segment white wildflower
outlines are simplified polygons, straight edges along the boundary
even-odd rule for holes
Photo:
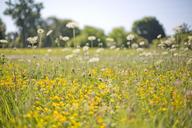
[[[88,39],[89,40],[91,41],[96,40],[96,37],[94,36],[89,36]]]
[[[173,56],[179,56],[179,54],[178,53],[174,53]]]
[[[70,22],[66,24],[67,29],[68,28],[73,28],[71,29],[78,28],[78,24],[75,22]]]
[[[38,35],[39,34],[43,34],[44,32],[44,30],[40,28],[37,30]]]
[[[160,33],[157,37],[157,39],[160,39],[162,36]]]
[[[27,40],[30,44],[35,45],[33,44],[37,43],[38,37],[36,36],[32,37],[28,37]]]
[[[129,40],[127,43],[128,47],[131,43]]]
[[[130,34],[127,36],[127,40],[131,41],[132,40],[136,37],[132,34]]]
[[[83,49],[84,52],[88,51],[89,47],[88,46],[84,46]]]
[[[61,36],[60,34],[59,38],[60,40],[65,41],[65,42],[69,40],[69,37],[67,36]]]
[[[1,41],[0,39],[0,43],[4,44],[8,43],[8,41],[3,39]]]
[[[72,54],[65,56],[66,61],[67,60],[71,59],[74,55]]]
[[[114,45],[109,48],[111,49],[115,49],[117,47]]]
[[[139,43],[140,46],[144,46],[145,44],[145,42],[143,41]]]
[[[46,35],[47,36],[49,36],[53,31],[54,30],[49,30]]]
[[[103,46],[103,43],[101,43],[97,44],[101,47]]]
[[[109,42],[114,42],[114,39],[112,38],[108,38],[110,37],[106,38],[106,41]]]
[[[99,61],[100,59],[97,57],[92,57],[94,58],[90,58],[88,62],[90,63],[94,63]]]
[[[48,49],[47,52],[52,52],[52,49]]]

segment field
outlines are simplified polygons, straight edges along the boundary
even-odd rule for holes
[[[55,128],[66,127],[97,128],[192,128],[192,114],[192,51],[177,50],[175,51],[147,49],[128,50],[126,49],[89,49],[85,47],[78,49],[62,48],[48,49],[1,49],[0,66],[0,128]]]

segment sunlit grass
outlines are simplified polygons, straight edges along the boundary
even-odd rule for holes
[[[73,51],[76,49],[66,49],[57,48],[53,49],[8,49],[0,50],[1,54],[0,75],[0,126],[5,127],[84,127],[113,127],[117,128],[129,127],[142,128],[181,127],[191,127],[192,79],[192,65],[189,61],[192,55],[191,51],[177,51],[171,52],[163,50],[146,49],[142,51],[138,51],[133,49],[129,50],[107,49],[99,51],[96,49],[90,49],[86,52],[81,49],[79,53]],[[99,58],[95,61],[90,61],[91,58]],[[72,55],[72,58],[66,58],[67,55]]]

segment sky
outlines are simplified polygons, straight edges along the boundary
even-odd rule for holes
[[[155,16],[164,27],[165,31],[167,35],[173,34],[173,28],[183,23],[188,23],[192,28],[192,0],[34,0],[37,2],[43,2],[44,6],[42,13],[43,18],[46,18],[50,16],[55,16],[59,18],[68,19],[72,19],[77,22],[78,22],[81,28],[85,25],[89,25],[104,29],[106,33],[111,32],[112,28],[121,26],[125,28],[127,31],[131,31],[131,27],[134,21],[142,18],[145,16]],[[3,12],[7,6],[3,3],[7,0],[0,0],[0,16],[5,23],[7,27],[7,31],[13,31],[17,30],[16,26],[14,25],[14,21],[8,16],[3,16]]]

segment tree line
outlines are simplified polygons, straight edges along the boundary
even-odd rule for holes
[[[33,0],[18,0],[16,1],[8,0],[5,2],[7,7],[4,12],[4,14],[10,16],[14,20],[15,24],[18,28],[18,32],[12,32],[6,33],[6,27],[1,18],[0,21],[0,40],[6,39],[9,43],[8,42],[7,46],[12,47],[26,47],[30,46],[30,42],[33,38],[41,36],[40,41],[38,37],[37,42],[41,42],[41,46],[40,44],[39,47],[62,47],[71,46],[69,47],[83,46],[87,45],[93,47],[106,47],[114,45],[117,47],[128,47],[132,40],[139,43],[144,43],[143,47],[148,47],[152,44],[158,43],[157,37],[161,35],[161,38],[167,38],[162,24],[154,17],[148,16],[138,20],[133,23],[131,32],[127,32],[124,27],[119,27],[113,28],[111,32],[106,35],[103,29],[91,26],[85,26],[82,30],[77,26],[72,27],[74,24],[69,23],[76,23],[70,19],[60,19],[56,17],[49,17],[44,20],[41,16],[41,12],[43,8],[43,3],[38,3]],[[175,36],[178,36],[178,33],[183,35],[187,34],[191,34],[190,26],[186,24],[181,24],[179,32],[175,30]],[[130,41],[131,36],[127,36],[130,35],[135,37]],[[38,30],[42,30],[41,34],[38,33]],[[179,40],[183,40],[183,36],[181,36]]]

